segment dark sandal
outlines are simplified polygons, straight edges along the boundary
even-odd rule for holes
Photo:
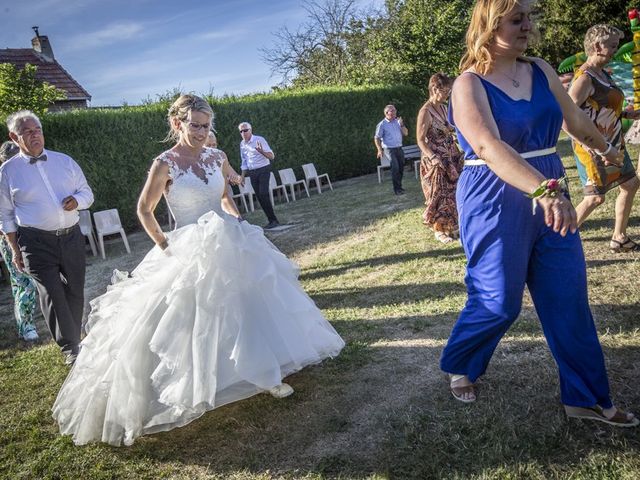
[[[599,421],[618,427],[634,427],[639,425],[640,421],[631,413],[627,413],[618,408],[613,416],[607,417],[601,407],[597,406],[589,408],[564,405],[565,411],[568,417],[571,418],[587,419]]]
[[[461,402],[466,403],[471,403],[475,402],[477,398],[476,389],[474,385],[454,386],[453,384],[458,380],[450,380],[450,389],[451,393],[455,399]],[[465,398],[464,395],[467,394],[472,394],[472,398]]]
[[[625,252],[640,251],[640,245],[629,238],[628,238],[623,242],[612,239],[610,241],[610,247],[611,251],[617,253],[621,252]]]

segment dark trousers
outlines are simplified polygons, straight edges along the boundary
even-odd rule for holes
[[[64,353],[77,353],[80,340],[84,304],[85,260],[85,239],[77,225],[69,233],[59,236],[39,230],[20,227],[18,231],[18,243],[22,252],[26,271],[32,276],[36,283],[42,311],[52,336]]]
[[[402,147],[395,147],[393,148],[385,148],[383,153],[389,160],[391,168],[393,188],[396,193],[402,190],[402,182],[405,159]]]
[[[268,165],[260,168],[247,171],[253,188],[256,194],[259,203],[269,222],[276,222],[278,221],[273,209],[270,198],[269,189],[270,175],[272,170],[271,165]]]

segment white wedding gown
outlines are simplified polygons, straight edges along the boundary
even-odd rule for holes
[[[298,269],[264,236],[261,228],[242,222],[222,211],[220,201],[225,184],[221,169],[223,159],[219,150],[204,149],[201,159],[204,171],[180,171],[167,151],[161,157],[169,164],[172,183],[166,196],[178,228],[167,234],[169,244],[168,253],[154,247],[132,273],[132,277],[109,287],[106,293],[92,301],[86,335],[75,364],[63,385],[52,409],[62,434],[71,434],[76,445],[98,440],[114,445],[131,445],[136,437],[185,425],[209,410],[268,390],[281,383],[282,378],[309,365],[337,355],[345,343],[302,289],[297,279]]]

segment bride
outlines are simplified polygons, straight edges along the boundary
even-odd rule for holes
[[[345,344],[297,282],[297,268],[265,238],[260,228],[243,221],[233,201],[226,195],[226,180],[241,181],[222,151],[204,147],[214,114],[206,101],[194,95],[181,95],[169,109],[170,134],[178,143],[154,160],[138,203],[138,215],[146,231],[156,244],[128,278],[111,286],[105,294],[93,300],[81,351],[52,408],[62,434],[71,434],[76,445],[98,440],[114,445],[131,445],[137,437],[186,425],[208,410],[267,391],[280,398],[294,391],[281,379],[306,366],[337,355]],[[177,225],[177,230],[164,234],[152,213],[164,193]]]

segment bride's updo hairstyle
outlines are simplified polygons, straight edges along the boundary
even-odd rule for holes
[[[212,108],[205,99],[192,94],[184,94],[177,98],[169,108],[167,116],[170,130],[165,139],[165,141],[173,141],[178,142],[180,139],[180,132],[174,128],[172,121],[173,117],[181,121],[187,121],[189,112],[194,111],[204,113],[211,116],[212,125],[214,114]]]
[[[473,67],[477,73],[484,75],[490,72],[493,60],[490,52],[489,47],[493,41],[494,33],[498,28],[501,19],[515,8],[523,3],[523,0],[477,0],[473,10],[469,27],[466,34],[466,42],[467,50],[461,59],[459,67],[461,72]],[[534,39],[538,37],[538,32],[533,23],[531,32]]]

